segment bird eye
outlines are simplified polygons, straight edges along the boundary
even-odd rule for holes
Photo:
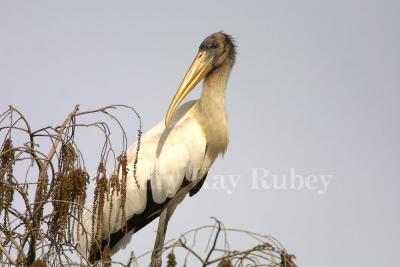
[[[209,47],[213,49],[217,49],[219,46],[220,45],[216,42],[212,42]]]

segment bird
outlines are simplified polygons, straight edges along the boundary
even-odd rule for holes
[[[210,35],[202,41],[194,60],[187,71],[170,104],[164,119],[141,136],[140,147],[137,153],[138,143],[133,144],[127,151],[128,170],[126,196],[126,222],[122,222],[121,210],[120,205],[122,196],[113,196],[111,215],[109,205],[105,204],[103,210],[104,218],[111,218],[103,223],[100,240],[91,240],[92,218],[90,212],[84,211],[82,219],[82,226],[85,230],[78,233],[78,244],[81,254],[88,255],[93,262],[101,258],[101,249],[108,245],[113,253],[125,247],[130,241],[133,233],[137,232],[158,217],[165,223],[163,231],[157,233],[158,246],[163,245],[167,224],[175,209],[186,197],[195,195],[201,188],[213,163],[219,155],[224,155],[227,149],[229,141],[228,121],[225,100],[226,91],[229,77],[235,62],[237,52],[234,38],[221,30]],[[181,104],[183,100],[203,79],[201,98]],[[98,250],[90,251],[91,242],[96,242],[100,245]],[[125,223],[127,229],[122,229]]]

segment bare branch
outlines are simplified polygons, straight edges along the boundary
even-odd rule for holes
[[[129,157],[134,160],[132,172],[135,181],[139,187],[136,175],[141,141],[141,118],[134,108],[123,105],[112,105],[91,110],[81,111],[77,105],[66,117],[59,127],[46,126],[33,130],[24,114],[12,106],[0,114],[0,136],[3,140],[0,147],[0,264],[21,266],[45,263],[49,266],[91,266],[90,259],[78,252],[75,237],[78,232],[90,237],[92,243],[88,246],[99,252],[102,260],[95,263],[104,266],[138,266],[139,261],[146,259],[156,266],[161,266],[162,259],[166,258],[167,266],[177,266],[178,262],[186,266],[191,265],[193,261],[200,262],[202,266],[218,265],[219,267],[240,266],[295,267],[294,256],[289,254],[279,241],[270,236],[233,228],[227,228],[218,219],[213,218],[215,224],[205,225],[185,232],[175,239],[164,242],[169,217],[174,209],[163,211],[160,221],[154,249],[137,256],[132,252],[127,263],[112,260],[109,246],[101,247],[99,239],[103,234],[103,227],[108,220],[110,225],[113,196],[117,195],[121,197],[120,211],[122,224],[127,221],[125,212],[127,179],[128,135],[116,112],[122,109],[128,109],[138,121],[136,150]],[[99,149],[98,155],[89,155],[98,157],[99,173],[91,175],[86,171],[84,149],[76,142],[78,134],[86,129],[95,129],[100,138],[100,144],[91,144]],[[232,235],[240,235],[242,240],[246,239],[250,246],[233,249],[227,238]],[[91,180],[95,187],[92,206],[86,207],[86,198],[89,193],[88,186]],[[82,222],[83,210],[92,218],[92,227],[87,230]],[[119,150],[115,149],[114,142],[115,131],[119,132]],[[108,216],[103,213],[104,205],[109,205]],[[208,242],[199,242],[208,239]]]

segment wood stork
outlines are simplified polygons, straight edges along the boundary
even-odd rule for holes
[[[109,205],[104,205],[104,218],[111,218],[111,223],[107,220],[103,223],[101,239],[96,241],[104,247],[107,243],[114,253],[129,242],[133,233],[138,231],[159,216],[163,212],[166,223],[178,204],[184,199],[187,194],[191,196],[197,193],[203,184],[209,169],[219,154],[224,154],[229,143],[227,114],[225,104],[225,93],[229,76],[235,61],[236,50],[233,38],[229,35],[222,32],[210,34],[201,44],[199,50],[177,91],[170,105],[164,121],[163,120],[142,136],[136,169],[137,186],[133,173],[133,166],[136,156],[136,144],[129,148],[127,156],[129,172],[127,182],[126,214],[128,231],[124,231],[121,227],[122,223],[121,218],[121,196],[114,196],[111,216],[109,212]],[[92,224],[90,212],[84,212],[83,223],[86,233],[80,232],[78,236],[79,240],[79,248],[83,254],[87,255],[92,240],[90,236]],[[204,82],[200,99],[188,102],[180,106],[181,102],[198,83],[204,78]],[[100,254],[91,252],[92,260],[99,259]],[[165,229],[163,235],[157,236],[159,242],[164,243]]]

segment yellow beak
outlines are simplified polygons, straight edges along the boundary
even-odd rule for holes
[[[211,70],[212,64],[211,58],[206,55],[208,54],[204,51],[200,51],[197,55],[186,74],[173,99],[169,107],[165,120],[165,126],[168,127],[179,105],[182,101],[193,89],[207,74]]]

